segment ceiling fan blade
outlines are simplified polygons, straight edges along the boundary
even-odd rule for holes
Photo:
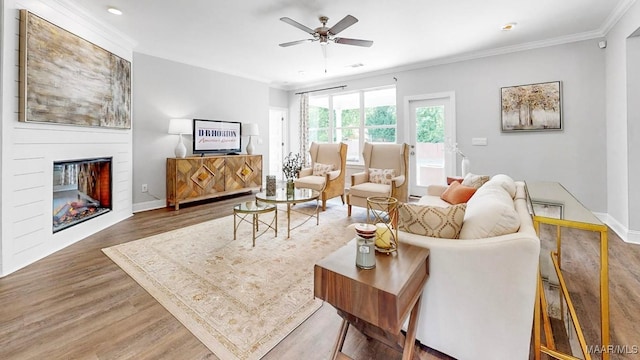
[[[300,29],[311,35],[312,35],[316,34],[314,30],[306,26],[299,23],[298,22],[287,17],[283,17],[279,19],[284,22]]]
[[[329,33],[335,35],[344,30],[350,26],[358,22],[358,19],[350,15],[347,15],[341,20],[328,30]]]
[[[344,38],[340,38],[336,37],[335,39],[334,37],[334,42],[341,44],[352,45],[366,47],[370,47],[373,45],[373,41],[367,40],[356,39]]]
[[[308,42],[312,42],[315,40],[311,39],[303,39],[305,40],[301,40],[289,42],[279,44],[279,46],[283,47],[287,47],[291,46]]]

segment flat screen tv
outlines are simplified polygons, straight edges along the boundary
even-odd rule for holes
[[[223,153],[228,154],[241,152],[241,122],[217,120],[193,119],[193,154],[199,154],[216,153],[218,154]]]

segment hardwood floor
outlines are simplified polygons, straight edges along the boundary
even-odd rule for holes
[[[0,359],[218,359],[142,288],[101,252],[103,248],[231,214],[232,205],[252,198],[247,196],[182,207],[179,211],[164,209],[143,212],[68,247],[0,280]],[[610,231],[610,259],[612,344],[633,346],[640,344],[640,314],[637,310],[640,304],[640,246],[625,244]],[[587,234],[564,234],[578,238],[564,249],[563,257],[577,270],[571,272],[572,292],[577,294],[576,305],[584,318],[582,325],[589,334],[599,334],[597,276],[598,246]],[[341,319],[332,307],[325,305],[266,355],[264,359],[327,359],[339,330]],[[366,339],[356,331],[350,330],[343,351],[358,359],[401,359],[399,353]],[[417,354],[420,359],[451,359],[433,350],[420,347]],[[638,354],[614,354],[613,359],[634,359]]]

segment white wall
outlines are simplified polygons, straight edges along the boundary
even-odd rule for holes
[[[630,131],[628,113],[628,104],[632,103],[628,100],[627,83],[627,66],[637,66],[637,64],[627,64],[627,55],[628,37],[640,27],[640,3],[636,2],[607,34],[606,63],[606,95],[607,103],[606,110],[607,126],[606,130],[607,138],[607,161],[608,187],[607,186],[609,224],[616,232],[629,241],[640,243],[640,224],[635,223],[634,227],[630,227],[630,219],[640,219],[640,209],[635,208],[633,213],[630,212],[630,202],[634,199],[638,201],[637,178],[639,170],[638,157],[638,147],[630,148],[631,136],[635,134],[634,141],[638,142],[638,133],[634,134]],[[632,173],[637,175],[632,179]]]
[[[59,2],[52,0],[5,0],[3,4],[2,23],[2,137],[1,170],[2,212],[1,263],[0,276],[3,276],[126,218],[132,214],[131,187],[132,168],[131,157],[131,130],[95,128],[59,125],[24,123],[18,121],[19,22],[19,9],[27,9],[40,16],[127,60],[132,60],[131,44],[126,40],[119,38],[96,22],[79,16],[71,9],[61,6]],[[58,160],[88,158],[93,157],[113,157],[112,178],[113,211],[54,234],[52,232],[52,194],[53,162]]]
[[[177,135],[167,135],[169,118],[192,118],[215,119],[258,123],[262,140],[267,138],[268,128],[270,92],[267,84],[163,59],[139,53],[134,53],[133,102],[135,106],[133,140],[133,195],[134,211],[139,211],[166,206],[166,157],[174,157],[174,149],[178,140]],[[263,169],[268,169],[268,141],[257,142],[254,138],[255,153],[263,155]],[[192,154],[192,136],[184,136],[185,145],[188,150],[188,156]],[[141,184],[148,184],[148,193],[141,193]],[[243,153],[247,139],[243,138]]]
[[[484,174],[506,173],[515,178],[531,181],[540,180],[559,181],[592,211],[607,212],[606,181],[605,94],[604,51],[598,48],[597,40],[590,40],[508,54],[421,68],[416,70],[391,72],[387,74],[320,85],[318,88],[347,84],[346,91],[362,88],[393,84],[396,77],[398,126],[401,131],[405,128],[404,100],[406,96],[454,91],[456,99],[457,141],[462,151],[470,158],[472,172]],[[501,133],[500,128],[500,87],[562,80],[562,93],[563,131],[518,133]],[[290,96],[291,117],[298,120],[298,96]],[[471,146],[472,137],[486,137],[489,146]],[[409,137],[400,133],[397,141],[408,141]]]

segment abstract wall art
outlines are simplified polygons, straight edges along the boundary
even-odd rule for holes
[[[100,47],[25,10],[20,11],[20,101],[19,120],[26,122],[51,123],[71,125],[131,129],[131,63]]]

